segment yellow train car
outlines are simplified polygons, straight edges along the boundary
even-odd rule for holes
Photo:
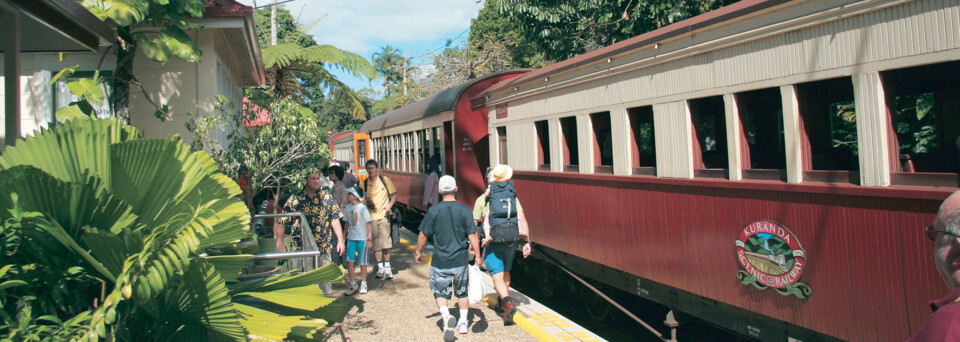
[[[362,182],[368,177],[364,164],[369,158],[370,154],[370,138],[368,134],[362,133],[358,133],[355,131],[345,131],[333,135],[329,141],[329,146],[332,154],[332,158],[343,166],[345,162],[349,162],[349,169],[353,170],[359,181]]]

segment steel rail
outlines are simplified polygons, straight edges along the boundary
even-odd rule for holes
[[[665,323],[670,329],[671,336],[667,337],[625,308],[580,277],[575,274],[562,265],[547,253],[541,253],[547,260],[569,275],[628,316],[640,324],[663,341],[672,342],[676,342],[676,329],[679,324],[675,319],[672,310],[668,312]]]
[[[300,267],[294,266],[298,268],[302,268],[304,272],[310,271],[318,268],[320,252],[313,235],[313,233],[305,216],[302,212],[294,212],[290,213],[274,213],[268,214],[264,213],[253,215],[253,219],[288,217],[300,217],[301,241],[300,251],[262,253],[254,255],[254,260],[291,259],[307,258],[312,257],[312,263],[306,262]]]

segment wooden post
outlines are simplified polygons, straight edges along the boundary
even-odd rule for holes
[[[15,145],[16,141],[20,136],[20,62],[20,17],[19,12],[8,7],[4,6],[0,11],[2,11],[3,25],[2,24],[4,34],[8,36],[7,43],[3,48],[4,54],[4,76],[5,98],[5,147]]]

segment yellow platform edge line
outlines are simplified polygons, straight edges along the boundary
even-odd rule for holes
[[[561,341],[553,336],[518,312],[518,314],[514,315],[514,322],[520,327],[526,331],[532,336],[538,339],[539,341],[548,342]],[[416,251],[416,246],[412,244],[404,238],[400,238],[399,243],[407,249],[411,251]],[[420,256],[424,263],[431,263],[431,256],[424,254]]]
[[[399,243],[404,246],[405,246],[405,248],[411,251],[416,251],[416,245],[411,243],[405,239],[404,238],[400,238]],[[431,256],[426,254],[422,254],[421,257],[422,262],[429,264],[431,263],[432,258]]]
[[[534,337],[543,342],[547,342],[560,341],[560,340],[553,336],[536,324],[535,324],[523,315],[518,313],[514,315],[514,321],[518,326],[522,328]]]

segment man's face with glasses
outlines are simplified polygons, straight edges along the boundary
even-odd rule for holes
[[[960,235],[941,229],[936,228],[935,224],[929,224],[924,230],[927,237],[932,241],[937,241],[937,238],[942,234],[946,235],[949,237],[956,238],[960,237]]]
[[[960,286],[960,236],[953,232],[948,231],[944,226],[943,222],[938,215],[937,220],[932,224],[926,227],[925,230],[927,237],[935,242],[934,255],[935,265],[950,289]]]

